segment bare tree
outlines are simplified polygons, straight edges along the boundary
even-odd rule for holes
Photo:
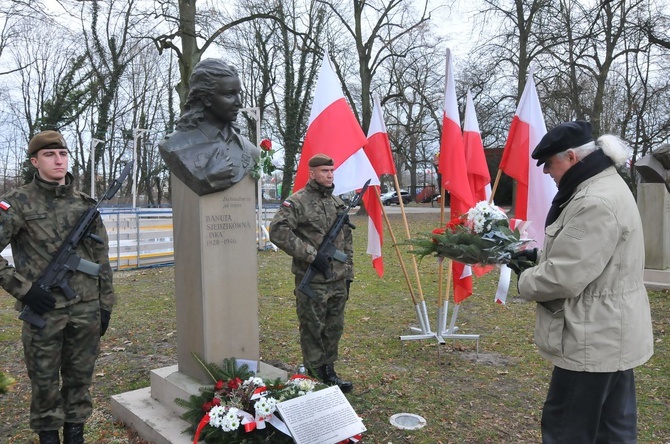
[[[344,75],[337,61],[345,61],[350,56],[348,47],[332,47],[337,72],[343,85],[347,97],[364,129],[368,128],[372,112],[371,95],[372,85],[379,67],[388,59],[405,57],[415,48],[411,45],[397,43],[412,36],[413,31],[426,25],[430,18],[428,10],[428,1],[418,2],[422,9],[417,18],[415,10],[402,0],[380,0],[376,1],[350,0],[350,8],[343,7],[341,3],[323,0],[316,0],[331,9],[338,19],[338,24],[333,26],[337,29],[344,29],[350,38],[357,56],[357,70],[360,80],[355,89],[351,89],[344,80]],[[402,52],[395,52],[396,48],[402,48]],[[360,102],[360,112],[355,108]]]
[[[217,1],[216,6],[208,7],[205,3],[204,13],[199,13],[196,4],[197,0],[178,0],[176,11],[172,0],[156,0],[157,10],[155,14],[163,18],[172,31],[153,37],[152,38],[160,54],[165,49],[170,49],[176,54],[180,72],[180,79],[176,87],[179,97],[182,110],[189,90],[189,81],[193,68],[200,60],[204,52],[227,31],[243,23],[259,19],[277,20],[276,15],[271,13],[257,13],[237,18],[230,17]],[[203,32],[206,23],[217,22],[222,24],[209,32]],[[198,45],[200,40],[203,45]]]

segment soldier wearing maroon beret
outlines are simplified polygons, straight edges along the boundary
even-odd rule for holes
[[[349,296],[349,287],[354,278],[353,263],[353,240],[351,228],[347,224],[335,240],[335,247],[346,254],[346,260],[329,260],[327,256],[316,251],[339,214],[348,209],[343,201],[333,193],[333,186],[334,160],[325,154],[316,154],[308,160],[309,180],[305,187],[287,198],[276,213],[270,226],[270,240],[293,258],[292,271],[295,276],[295,292],[297,313],[300,325],[300,338],[303,360],[309,374],[330,385],[337,385],[345,393],[353,390],[353,384],[340,378],[334,368],[338,355],[339,342],[343,332],[345,304]],[[319,271],[309,285],[316,297],[310,297],[296,289],[310,266]],[[326,279],[329,270],[331,277]]]

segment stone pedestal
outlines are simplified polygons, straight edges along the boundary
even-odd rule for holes
[[[203,196],[199,196],[173,176],[172,185],[173,218],[175,250],[175,295],[177,299],[177,343],[178,363],[180,372],[206,383],[208,377],[191,353],[196,353],[206,362],[220,362],[225,358],[233,357],[253,361],[259,360],[259,342],[255,197],[254,180],[248,176],[234,186],[224,191]]]
[[[643,224],[645,251],[645,268],[649,271],[645,273],[645,283],[652,275],[654,279],[648,282],[655,288],[670,288],[670,194],[663,183],[638,183],[637,202]]]
[[[189,425],[179,418],[183,412],[174,402],[175,398],[188,399],[189,395],[199,393],[198,388],[203,384],[210,385],[214,383],[194,357],[195,352],[205,363],[221,363],[226,357],[248,361],[252,369],[257,366],[256,375],[265,379],[287,379],[287,373],[259,361],[259,340],[255,195],[254,180],[248,176],[227,190],[200,197],[172,175],[172,193],[175,261],[175,287],[177,326],[177,347],[178,365],[151,371],[151,387],[117,395],[112,398],[112,412],[115,417],[136,430],[144,440],[160,444],[192,442],[180,432]]]

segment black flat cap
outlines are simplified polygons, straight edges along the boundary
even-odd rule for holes
[[[333,159],[328,156],[324,154],[316,154],[310,158],[308,163],[309,167],[328,166],[332,166],[335,164],[334,163]]]
[[[571,148],[576,148],[594,140],[592,134],[592,127],[590,123],[586,121],[577,120],[577,121],[563,123],[553,128],[547,132],[532,152],[531,157],[537,160],[537,166],[542,165],[547,159],[555,154],[565,151]]]

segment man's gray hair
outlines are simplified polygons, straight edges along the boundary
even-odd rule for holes
[[[616,166],[623,166],[630,157],[632,153],[629,147],[623,140],[616,136],[611,134],[606,134],[599,137],[596,141],[592,141],[578,147],[572,149],[575,153],[578,160],[581,160],[588,155],[600,148],[602,149],[606,156],[610,157]],[[565,158],[567,150],[560,153],[558,155]]]

